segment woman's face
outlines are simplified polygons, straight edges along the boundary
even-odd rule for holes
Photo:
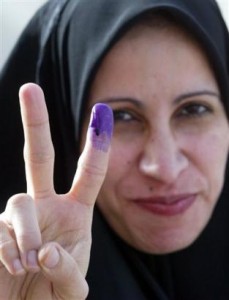
[[[164,29],[155,29],[149,26],[137,25],[116,44],[104,59],[92,85],[89,104],[90,108],[94,103],[101,102],[109,104],[113,109],[115,123],[108,172],[97,201],[98,205],[109,224],[120,237],[135,248],[150,253],[166,253],[178,250],[188,246],[195,240],[205,226],[211,216],[222,188],[229,144],[229,131],[227,119],[220,98],[220,93],[213,73],[201,49],[192,39],[176,28]]]

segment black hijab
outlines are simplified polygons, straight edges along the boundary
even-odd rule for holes
[[[195,35],[205,49],[218,81],[224,106],[228,116],[229,91],[228,87],[229,65],[229,42],[228,33],[215,0],[53,0],[40,9],[28,25],[15,47],[1,74],[0,81],[0,111],[1,115],[0,122],[1,137],[0,152],[0,165],[1,171],[0,184],[1,210],[3,210],[7,199],[14,193],[25,191],[25,182],[23,158],[23,136],[18,103],[18,89],[23,83],[31,81],[39,83],[44,90],[50,118],[53,141],[56,152],[55,177],[56,192],[65,193],[71,184],[76,165],[79,135],[89,86],[102,58],[131,22],[149,10],[168,12]],[[225,185],[213,216],[205,230],[194,244],[186,249],[170,255],[153,256],[143,254],[129,247],[112,232],[96,208],[93,227],[93,245],[88,277],[90,292],[88,299],[111,300],[171,299],[176,300],[220,300],[229,299],[229,240],[227,236],[229,225],[228,176],[226,173]]]

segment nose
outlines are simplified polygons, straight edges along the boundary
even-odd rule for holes
[[[151,177],[158,181],[162,182],[166,184],[170,184],[174,182],[182,172],[182,171],[186,169],[189,163],[188,158],[183,151],[182,147],[180,147],[178,141],[169,130],[159,130],[159,132],[148,138],[146,142],[143,150],[140,157],[140,161],[139,166],[140,172],[147,176]]]

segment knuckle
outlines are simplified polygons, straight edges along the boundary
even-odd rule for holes
[[[18,247],[22,252],[26,252],[33,249],[39,249],[42,243],[41,240],[40,236],[34,231],[21,231],[23,232],[19,232],[16,237]]]
[[[32,200],[32,198],[27,194],[18,194],[13,196],[8,200],[6,208],[7,211],[16,208],[21,208],[28,205]]]
[[[98,177],[104,177],[106,173],[106,170],[100,166],[99,166],[95,163],[94,163],[90,162],[92,163],[83,164],[81,165],[81,169],[84,175],[90,178],[94,178],[95,176]]]
[[[22,242],[25,243],[30,243],[30,244],[34,241],[36,240],[36,235],[37,235],[35,231],[29,230],[31,231],[25,230],[27,231],[18,232],[17,237],[18,243]]]
[[[0,245],[4,244],[7,240],[8,242],[8,237],[6,228],[6,224],[1,220],[0,221]]]
[[[35,247],[39,247],[41,243],[41,237],[39,225],[36,216],[36,211],[35,204],[32,197],[27,194],[18,194],[11,197],[8,201],[5,213],[6,217],[5,216],[6,221],[9,226],[5,228],[5,232],[9,239],[15,238],[17,244],[20,249],[27,249]]]
[[[36,118],[31,119],[33,120],[27,121],[27,126],[32,130],[38,130],[36,129],[42,130],[43,128],[47,128],[49,126],[49,122],[48,118],[44,118],[44,116],[36,116]]]
[[[16,243],[14,239],[11,236],[8,230],[7,229],[7,225],[2,221],[0,221],[0,260],[5,260],[9,257],[11,256],[12,252],[14,252]]]
[[[3,241],[0,241],[0,260],[4,261],[9,259],[12,255],[11,255],[14,250],[16,249],[15,245],[15,241],[13,240],[7,240]]]
[[[25,231],[27,232],[20,232],[18,233],[16,238],[17,240],[17,244],[21,252],[26,252],[33,249],[39,249],[41,245],[41,239],[38,235],[37,232],[29,231]]]
[[[44,149],[40,150],[42,151],[36,152],[27,151],[25,147],[24,154],[24,160],[31,163],[36,164],[44,164],[54,160],[54,151],[53,147],[48,147],[50,148]]]

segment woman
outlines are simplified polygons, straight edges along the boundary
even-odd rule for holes
[[[47,115],[41,91],[38,87],[30,84],[23,87],[20,92],[21,106],[26,145],[25,154],[28,195],[20,194],[11,197],[1,218],[1,299],[21,299],[84,299],[87,294],[87,285],[84,279],[87,270],[90,247],[90,228],[94,201],[97,197],[97,207],[94,212],[93,241],[87,280],[89,287],[89,299],[227,299],[229,294],[227,279],[228,241],[225,234],[228,224],[227,178],[225,174],[229,142],[228,133],[228,38],[227,31],[217,6],[214,1],[144,1],[83,1],[53,1],[42,9],[32,21],[4,70],[1,81],[4,98],[12,102],[2,103],[4,115],[19,114],[15,108],[16,90],[22,82],[35,81],[44,89],[56,155],[55,176],[55,190],[66,195],[56,195],[52,184],[53,154],[47,123]],[[7,198],[23,189],[21,150],[11,147],[12,155],[6,151],[14,143],[21,145],[22,136],[21,129],[15,128],[16,118],[12,124],[2,125],[8,131],[2,148],[4,174],[2,197]],[[71,183],[74,173],[76,149],[81,152],[84,147],[72,188]],[[114,113],[114,134],[111,144],[109,164],[108,153],[112,128],[111,113],[106,104],[110,105]],[[86,131],[90,110],[98,101],[93,111],[88,132],[88,138],[84,149]],[[25,71],[21,69],[20,57],[29,68]],[[16,78],[15,89],[6,88]],[[106,168],[107,173],[101,188]]]

